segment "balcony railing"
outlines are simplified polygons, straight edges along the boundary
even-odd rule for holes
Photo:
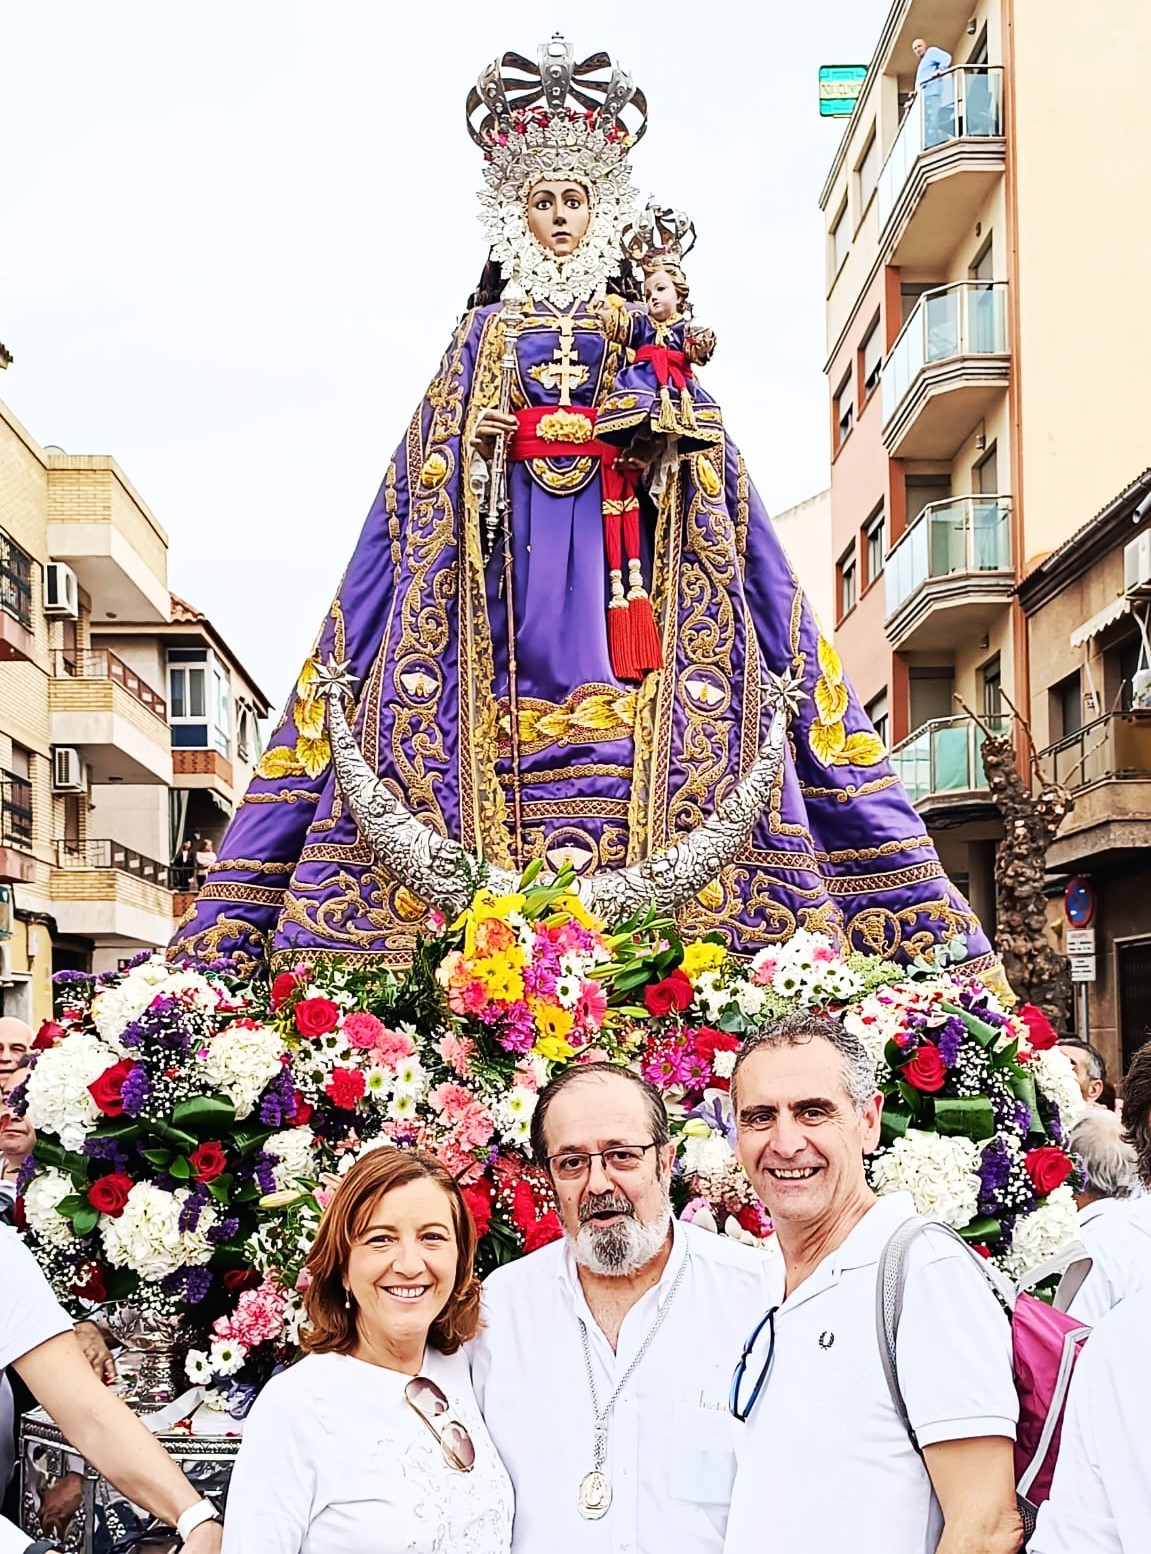
[[[33,560],[8,535],[0,530],[0,608],[13,617],[23,626],[30,630],[32,626],[32,574]]]
[[[62,869],[81,870],[115,870],[127,873],[165,889],[172,889],[170,865],[146,857],[111,839],[88,839],[83,841],[57,840],[55,844],[57,866]]]
[[[913,803],[918,804],[930,797],[987,790],[987,779],[982,766],[981,751],[985,736],[983,728],[968,716],[931,721],[923,726],[891,752],[890,762]]]
[[[1041,752],[1040,759],[1060,784],[1072,790],[1079,789],[1100,781],[1131,776],[1151,777],[1151,711],[1135,711],[1126,713],[1111,713],[1097,719]]]
[[[997,66],[961,66],[945,72],[914,95],[878,180],[877,192],[879,228],[885,227],[919,156],[951,141],[966,138],[987,139],[1003,136],[1002,94],[1004,70]]]
[[[26,779],[6,771],[0,771],[0,845],[27,849],[31,847],[33,838],[33,797],[31,783]]]
[[[890,420],[924,368],[957,357],[986,354],[999,355],[1007,353],[1006,282],[964,281],[923,293],[901,331],[882,371],[883,417],[885,424]]]
[[[885,610],[889,620],[927,581],[960,574],[1012,572],[1012,557],[1009,497],[981,494],[948,499],[927,505],[889,553],[885,567]]]
[[[126,663],[110,650],[98,649],[83,651],[56,650],[53,655],[53,673],[58,677],[109,680],[122,686],[126,692],[163,721],[167,721],[167,708],[164,699],[136,674]]]

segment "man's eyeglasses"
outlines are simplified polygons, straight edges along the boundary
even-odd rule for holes
[[[592,1160],[600,1158],[606,1171],[619,1175],[634,1171],[642,1164],[646,1151],[660,1147],[655,1141],[644,1145],[618,1145],[602,1151],[591,1152],[581,1151],[565,1151],[547,1158],[547,1163],[556,1179],[568,1181],[582,1179],[590,1170]]]
[[[776,1333],[775,1318],[778,1307],[772,1307],[760,1321],[746,1342],[732,1380],[729,1398],[729,1412],[740,1422],[746,1422],[758,1400],[773,1363]],[[769,1327],[769,1339],[767,1356],[745,1404],[741,1402],[741,1394],[746,1378],[748,1363],[765,1325]]]
[[[425,1377],[417,1376],[406,1385],[404,1392],[405,1399],[435,1437],[448,1464],[459,1472],[471,1472],[475,1462],[475,1446],[467,1430],[459,1421],[451,1417],[451,1406],[447,1397],[435,1382]]]

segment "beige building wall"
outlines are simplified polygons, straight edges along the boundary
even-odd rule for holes
[[[829,633],[833,624],[834,572],[831,520],[830,490],[826,490],[774,516],[772,521],[792,567],[813,608],[822,628]]]

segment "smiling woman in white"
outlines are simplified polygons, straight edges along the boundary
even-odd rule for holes
[[[247,1419],[227,1501],[223,1554],[508,1554],[513,1507],[511,1485],[479,1414],[461,1344],[475,1335],[479,1318],[479,1286],[473,1271],[475,1232],[458,1188],[448,1173],[429,1156],[385,1147],[373,1151],[348,1172],[328,1207],[308,1262],[306,1357],[266,1385]]]

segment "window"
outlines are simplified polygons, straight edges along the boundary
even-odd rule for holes
[[[878,134],[874,130],[857,169],[859,203],[858,208],[861,217],[866,208],[876,187],[880,166]]]
[[[13,742],[9,770],[0,770],[0,845],[29,849],[33,840],[33,793],[31,779],[31,757],[29,751]]]
[[[984,456],[974,468],[974,490],[980,494],[999,495],[997,445],[993,442],[987,450]]]
[[[980,670],[984,719],[993,726],[1002,721],[1002,684],[1000,655],[996,654]]]
[[[830,254],[832,279],[837,275],[847,254],[850,244],[849,222],[847,214],[847,202],[846,197],[830,229]]]
[[[886,531],[885,514],[882,504],[865,524],[864,532],[866,547],[866,581],[868,587],[881,576],[884,570],[886,549]]]
[[[872,700],[865,709],[872,726],[886,748],[889,748],[889,715],[888,696],[886,690]]]
[[[841,620],[849,614],[857,602],[857,567],[855,546],[853,544],[837,564],[837,590],[839,609],[837,617]]]
[[[877,316],[860,347],[861,371],[864,400],[868,397],[880,381],[883,355],[880,321]]]
[[[183,721],[189,719],[204,720],[206,716],[205,707],[205,669],[201,667],[169,667],[169,702],[172,721]]]
[[[1067,738],[1079,732],[1083,725],[1083,716],[1080,671],[1077,671],[1052,687],[1050,693],[1052,722],[1058,738]]]
[[[910,729],[913,734],[929,723],[950,719],[955,714],[954,695],[954,670],[949,667],[914,667],[909,670],[909,701]]]
[[[854,401],[852,375],[850,369],[834,395],[834,412],[836,424],[836,451],[842,445],[852,430],[854,418]]]
[[[230,750],[230,704],[228,676],[208,649],[170,649],[168,655],[169,679],[169,719],[174,749],[213,749],[226,756]]]
[[[32,559],[4,532],[0,530],[0,608],[12,616],[27,629],[32,628]]]

